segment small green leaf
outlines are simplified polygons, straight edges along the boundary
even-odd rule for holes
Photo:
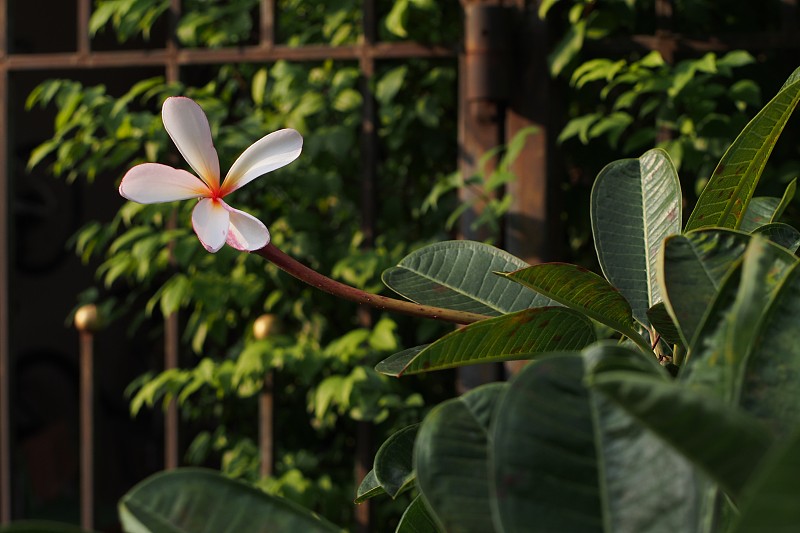
[[[682,345],[682,340],[677,326],[668,312],[664,302],[660,302],[647,311],[647,315],[650,322],[662,339],[671,344],[675,344]]]
[[[385,491],[378,481],[373,468],[367,474],[362,481],[357,490],[355,500],[354,498],[354,503],[359,504],[371,498],[380,494],[385,494]]]
[[[394,499],[401,492],[412,484],[415,479],[412,461],[412,452],[419,425],[415,424],[402,429],[391,436],[382,444],[375,456],[373,470],[377,481],[384,490]]]

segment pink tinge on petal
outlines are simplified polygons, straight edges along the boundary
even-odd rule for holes
[[[166,99],[162,107],[162,118],[165,128],[183,157],[205,183],[213,190],[217,190],[219,186],[220,172],[218,156],[213,144],[210,128],[207,117],[200,106],[191,99],[184,97],[171,97]]]
[[[303,138],[298,132],[292,129],[284,129],[269,134],[246,149],[235,161],[222,184],[221,195],[224,196],[248,183],[257,177],[284,166],[295,160],[302,152]]]
[[[133,167],[124,176],[119,187],[120,194],[126,199],[145,204],[176,201],[207,196],[211,193],[206,184],[190,173],[186,171],[155,163],[145,163]]]
[[[228,211],[221,200],[215,199],[205,198],[200,200],[193,210],[192,217],[192,223],[194,230],[203,246],[210,252],[215,253],[225,244],[228,234],[229,221],[230,217]]]
[[[229,225],[227,239],[227,244],[239,250],[246,251],[254,251],[262,248],[268,244],[270,239],[270,235],[268,230],[262,222],[248,213],[232,208],[224,202],[220,201],[225,209],[229,212]]]

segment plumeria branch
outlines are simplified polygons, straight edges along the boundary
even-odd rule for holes
[[[321,274],[297,261],[283,252],[274,245],[270,243],[264,247],[254,251],[290,275],[316,288],[333,295],[361,304],[365,304],[381,310],[393,311],[404,314],[460,324],[470,324],[490,317],[484,315],[429,306],[373,294],[336,281]]]

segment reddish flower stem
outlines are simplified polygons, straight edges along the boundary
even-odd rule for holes
[[[253,252],[268,260],[287,273],[300,280],[316,288],[328,293],[357,303],[371,306],[375,308],[415,316],[461,324],[470,324],[490,317],[474,313],[433,307],[373,294],[364,291],[339,282],[329,278],[300,263],[277,248],[269,242],[265,247]]]

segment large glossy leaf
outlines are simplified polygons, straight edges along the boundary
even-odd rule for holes
[[[800,83],[794,71],[790,80],[780,91],[756,116],[742,131],[723,156],[699,198],[695,207],[686,224],[685,231],[708,227],[738,228],[752,197],[765,165],[779,136],[800,99]]]
[[[514,272],[503,274],[507,278],[531,288],[539,293],[549,297],[565,306],[583,313],[595,320],[612,328],[633,340],[647,352],[651,351],[648,342],[642,338],[637,329],[630,305],[622,295],[602,277],[584,268],[575,265],[563,263],[546,263],[525,268]]]
[[[270,531],[334,532],[340,529],[309,511],[287,500],[268,495],[244,483],[230,479],[214,471],[202,469],[187,468],[163,472],[150,477],[134,487],[119,502],[119,514],[124,530],[130,532],[169,533],[242,533]]]
[[[495,405],[508,385],[497,383],[479,387],[457,398],[438,404],[426,417],[421,426],[415,446],[414,462],[418,477],[418,487],[446,531],[450,532],[493,531],[493,525],[489,497],[488,461],[489,429]]]
[[[790,533],[796,531],[800,520],[800,483],[800,431],[796,430],[787,440],[776,447],[766,460],[763,467],[748,488],[746,497],[741,509],[740,519],[733,533]]]
[[[395,533],[446,533],[437,522],[435,517],[427,507],[421,496],[417,496],[406,509],[400,520],[396,529]]]
[[[800,316],[800,267],[796,263],[781,280],[781,272],[777,270],[768,273],[771,284],[781,283],[754,337],[752,349],[746,362],[739,398],[740,406],[768,423],[777,432],[784,433],[800,424],[800,403],[798,399],[800,388],[800,344],[797,337],[797,327]]]
[[[782,248],[775,246],[762,237],[754,237],[748,245],[742,260],[741,272],[731,272],[722,284],[716,297],[704,319],[687,365],[685,378],[687,382],[708,391],[713,391],[716,396],[726,401],[738,402],[743,370],[757,338],[761,336],[760,330],[765,313],[789,267],[795,264],[796,260]]]
[[[735,306],[742,273],[741,264],[743,260],[739,259],[723,280],[718,291],[703,318],[689,355],[679,374],[679,378],[691,388],[713,395],[723,401],[729,401],[733,398],[736,379],[733,364],[729,364],[733,358],[723,352],[728,343],[728,337],[732,323],[729,316]]]
[[[750,237],[743,233],[724,230],[703,230],[683,235],[676,235],[668,238],[664,243],[661,268],[659,269],[660,283],[664,291],[666,308],[677,324],[685,346],[690,346],[707,308],[717,291],[722,280],[731,267],[743,254]]]
[[[687,462],[620,408],[584,387],[584,355],[566,354],[535,361],[524,369],[511,385],[496,411],[491,454],[493,469],[493,490],[497,529],[508,532],[588,531],[634,533],[692,531],[696,523],[696,498],[693,470]],[[588,349],[586,357],[595,365],[611,368],[625,367],[625,360],[645,375],[665,375],[657,366],[643,366],[641,354],[625,347],[603,345]]]
[[[589,381],[591,387],[619,406],[688,459],[735,498],[740,496],[746,484],[765,456],[773,440],[769,429],[754,418],[712,396],[693,391],[676,383],[633,372],[606,372],[592,375]]]
[[[493,443],[490,453],[492,468],[492,501],[498,530],[506,533],[552,531],[603,531],[603,522],[598,468],[589,395],[583,384],[584,369],[582,357],[577,353],[545,358],[525,367],[512,383],[498,405],[492,432]]]
[[[533,307],[554,305],[550,299],[493,274],[496,271],[512,271],[528,266],[525,262],[504,251],[482,243],[471,241],[447,241],[430,245],[409,254],[395,267],[387,269],[383,274],[383,282],[397,293],[417,303],[493,316]]]
[[[413,483],[415,478],[412,460],[413,448],[419,425],[415,424],[404,428],[390,436],[377,451],[374,460],[374,467],[375,477],[378,483],[391,498],[396,498],[398,494]]]
[[[667,153],[659,149],[647,151],[641,158],[622,160],[609,164],[598,175],[591,193],[591,220],[595,246],[604,275],[625,297],[631,305],[634,317],[643,324],[648,325],[646,311],[661,300],[656,274],[658,254],[662,242],[668,235],[679,233],[681,228],[681,192],[677,173]]]
[[[545,307],[526,310],[478,322],[451,332],[418,352],[408,350],[392,356],[377,365],[375,370],[389,375],[396,376],[469,365],[479,363],[531,359],[540,354],[560,350],[580,349],[596,340],[593,326],[590,320],[582,314],[564,307]]]

